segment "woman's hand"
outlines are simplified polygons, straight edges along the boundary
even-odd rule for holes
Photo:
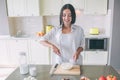
[[[53,52],[60,56],[60,54],[61,56],[60,51],[56,46],[52,45]]]
[[[80,54],[83,50],[82,46],[81,48],[80,46],[74,54],[73,57],[74,62],[75,61],[77,61],[77,59],[78,59]]]
[[[79,57],[79,53],[77,51],[76,53],[74,53],[73,58],[74,62],[75,60],[76,62]]]

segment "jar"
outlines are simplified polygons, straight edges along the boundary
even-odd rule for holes
[[[27,74],[28,72],[28,66],[27,61],[27,57],[25,52],[20,52],[19,57],[19,61],[20,65],[19,66],[20,70],[20,74]]]
[[[29,68],[29,74],[34,77],[35,76],[37,75],[37,70],[35,65],[30,65]]]

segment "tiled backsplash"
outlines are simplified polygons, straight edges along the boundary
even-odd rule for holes
[[[36,33],[36,32],[44,30],[44,27],[47,25],[59,26],[59,16],[47,16],[45,17],[13,17],[9,18],[10,29],[11,35],[15,35],[18,31],[21,31],[23,35],[35,35]],[[80,26],[84,29],[85,35],[88,35],[89,33],[89,29],[93,27],[98,27],[100,31],[100,34],[103,34],[101,35],[105,34],[106,36],[110,36],[110,14],[111,16],[110,12],[108,11],[109,13],[106,15],[88,15],[80,14],[82,15],[77,15],[76,19],[76,23],[74,23]]]
[[[89,29],[93,27],[95,27],[99,28],[100,32],[100,34],[107,36],[110,36],[110,18],[111,14],[109,13],[106,15],[88,15],[80,14],[82,15],[77,15],[76,19],[76,23],[75,24],[80,26],[84,29],[85,35],[88,35],[89,33]],[[55,26],[59,26],[59,16],[53,16],[51,17],[44,17],[48,20],[46,20],[46,24],[54,25]]]
[[[44,28],[43,27],[42,17],[10,17],[9,20],[10,29],[11,35],[16,35],[18,31],[20,31],[22,35],[35,35],[37,31],[38,33],[40,31]]]

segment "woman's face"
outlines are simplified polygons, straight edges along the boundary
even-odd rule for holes
[[[64,25],[67,26],[71,25],[72,18],[71,13],[72,12],[68,9],[64,9],[66,10],[63,10],[63,16],[62,17]]]

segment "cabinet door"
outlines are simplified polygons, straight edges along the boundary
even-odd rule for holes
[[[8,16],[14,16],[15,15],[14,12],[14,5],[12,4],[14,4],[13,0],[7,0],[7,4]]]
[[[8,63],[8,51],[6,50],[8,50],[7,45],[7,44],[6,40],[0,40],[0,65],[8,65],[9,61]]]
[[[85,55],[84,64],[89,65],[106,65],[107,63],[108,58],[107,60],[108,56],[107,58],[108,55],[108,52],[106,51],[85,51]]]
[[[15,16],[24,16],[25,15],[26,5],[26,0],[13,0],[15,1],[14,6],[15,9],[14,10]]]
[[[7,1],[8,15],[11,16],[15,16],[19,17],[20,16],[39,16],[40,14],[40,0],[7,0]]]
[[[48,2],[48,0],[41,0],[40,5],[41,7],[40,8],[41,12],[40,10],[41,15],[59,15],[60,13],[61,6],[62,4],[61,0],[52,0]]]
[[[27,8],[26,9],[27,13],[26,11],[25,16],[39,16],[40,14],[40,9],[38,8],[40,8],[39,4],[40,4],[39,0],[27,0],[26,4],[27,6],[26,5]]]
[[[84,10],[85,14],[106,14],[107,12],[107,0],[85,0],[85,9]]]
[[[29,42],[30,46],[29,44],[30,48],[29,47],[30,51],[30,63],[33,64],[49,64],[50,62],[49,63],[50,59],[49,56],[50,58],[49,53],[49,48],[46,47],[42,45],[36,40],[30,40]]]
[[[8,10],[8,15],[11,16],[24,16],[25,15],[26,5],[26,0],[7,0],[7,4],[8,8],[7,6]]]
[[[11,65],[15,65],[15,66],[19,65],[19,53],[21,52],[25,52],[27,55],[27,59],[29,63],[28,47],[28,46],[27,42],[28,44],[27,40],[8,40],[8,48],[9,54],[8,52],[9,56],[9,60]]]
[[[63,5],[68,4],[68,3],[73,5],[75,9],[79,10],[84,9],[84,0],[62,0],[62,3]]]
[[[82,63],[84,66],[85,58],[85,52],[83,50],[80,54],[82,57]]]

